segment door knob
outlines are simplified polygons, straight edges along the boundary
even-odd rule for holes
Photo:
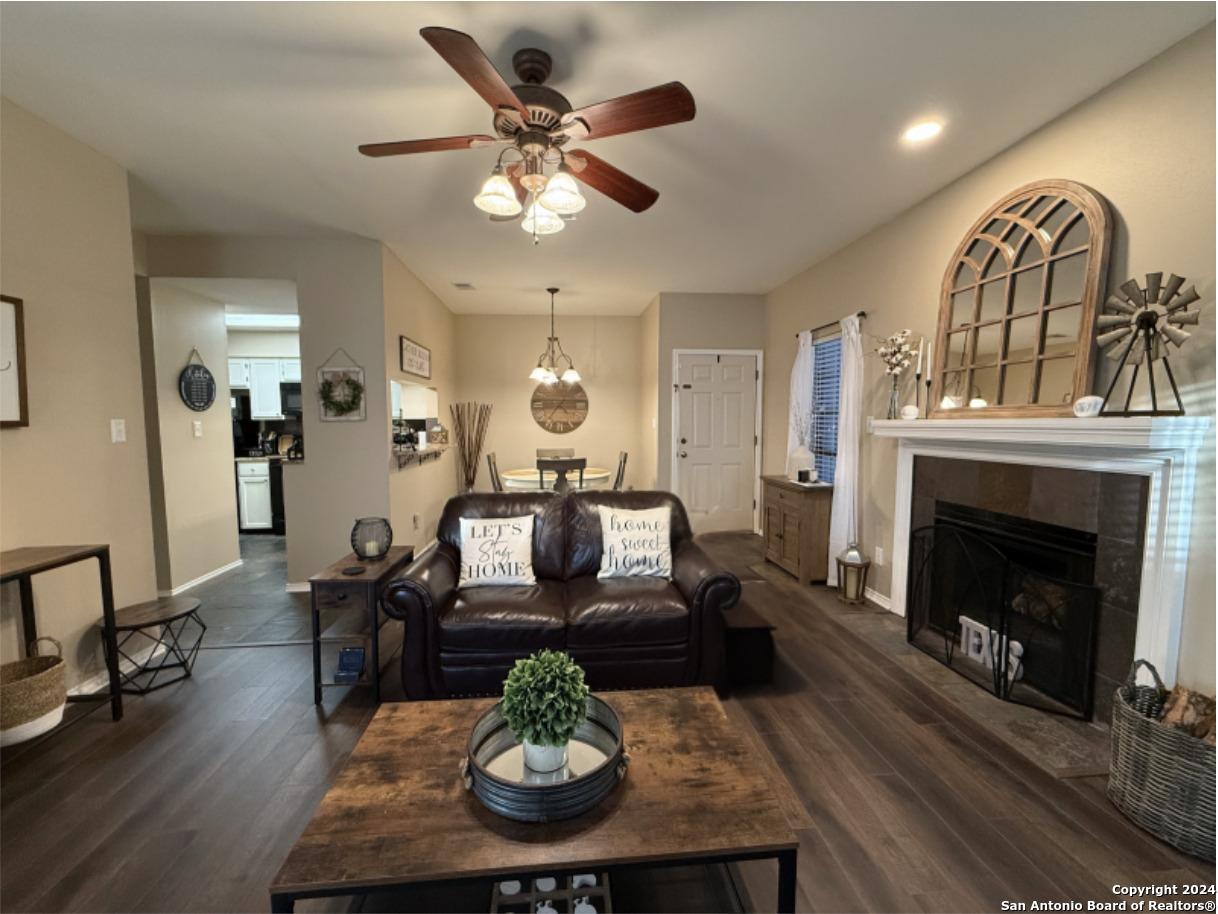
[[[687,452],[683,451],[682,451],[680,452],[679,453],[679,457],[684,458],[688,457],[687,456]]]

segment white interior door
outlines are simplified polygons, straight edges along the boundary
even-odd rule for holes
[[[756,468],[756,424],[758,361],[755,355],[678,353],[677,370],[675,438],[675,489],[685,506],[695,533],[754,529]]]

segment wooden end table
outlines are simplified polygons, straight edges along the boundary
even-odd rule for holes
[[[414,549],[412,545],[392,546],[383,559],[366,562],[352,553],[310,578],[315,704],[321,704],[323,686],[372,686],[375,702],[380,703],[380,679],[379,632],[381,626],[379,604],[381,594],[390,581],[413,559]],[[365,662],[366,673],[355,683],[322,682],[321,647],[322,643],[363,643],[368,645],[368,656]],[[337,631],[322,633],[320,626],[321,610],[352,610],[363,614],[354,628],[340,624]],[[365,570],[359,575],[343,575],[343,569],[361,566]]]
[[[607,871],[633,866],[653,867],[776,858],[778,862],[778,911],[794,910],[798,841],[760,767],[709,687],[602,693],[618,714],[630,756],[627,776],[600,805],[572,819],[546,823],[521,823],[491,813],[463,784],[459,770],[474,723],[495,698],[383,704],[272,883],[270,890],[272,911],[291,912],[297,899],[406,889],[420,884]]]

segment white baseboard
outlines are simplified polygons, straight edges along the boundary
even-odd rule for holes
[[[67,690],[68,695],[91,695],[101,692],[109,692],[109,674],[107,669],[103,668],[100,672],[78,683]],[[135,662],[127,661],[120,658],[119,670],[122,674],[132,674],[138,666],[142,666],[164,655],[168,650],[166,646],[153,644],[134,655]]]
[[[239,559],[221,568],[216,569],[185,584],[179,586],[167,592],[162,591],[158,591],[158,596],[163,597],[167,597],[176,596],[198,585],[221,575],[242,565],[244,560]]]
[[[868,587],[864,590],[864,595],[867,600],[875,604],[886,611],[892,611],[892,602],[890,597],[880,593],[872,588]]]
[[[285,586],[285,592],[292,593],[309,593],[311,589],[309,582],[295,583],[288,582]]]

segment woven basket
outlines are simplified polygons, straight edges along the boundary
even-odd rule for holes
[[[1157,721],[1166,692],[1155,668],[1145,660],[1134,662],[1127,680],[1116,692],[1113,708],[1111,770],[1107,796],[1124,814],[1144,829],[1181,850],[1210,861],[1215,861],[1215,746]],[[1155,687],[1136,685],[1137,670],[1144,666],[1152,674]]]
[[[9,745],[25,741],[51,729],[61,721],[66,700],[65,664],[62,658],[62,644],[53,638],[39,638],[28,646],[29,658],[0,665],[0,745]],[[46,640],[55,645],[57,656],[37,656],[37,643]]]

